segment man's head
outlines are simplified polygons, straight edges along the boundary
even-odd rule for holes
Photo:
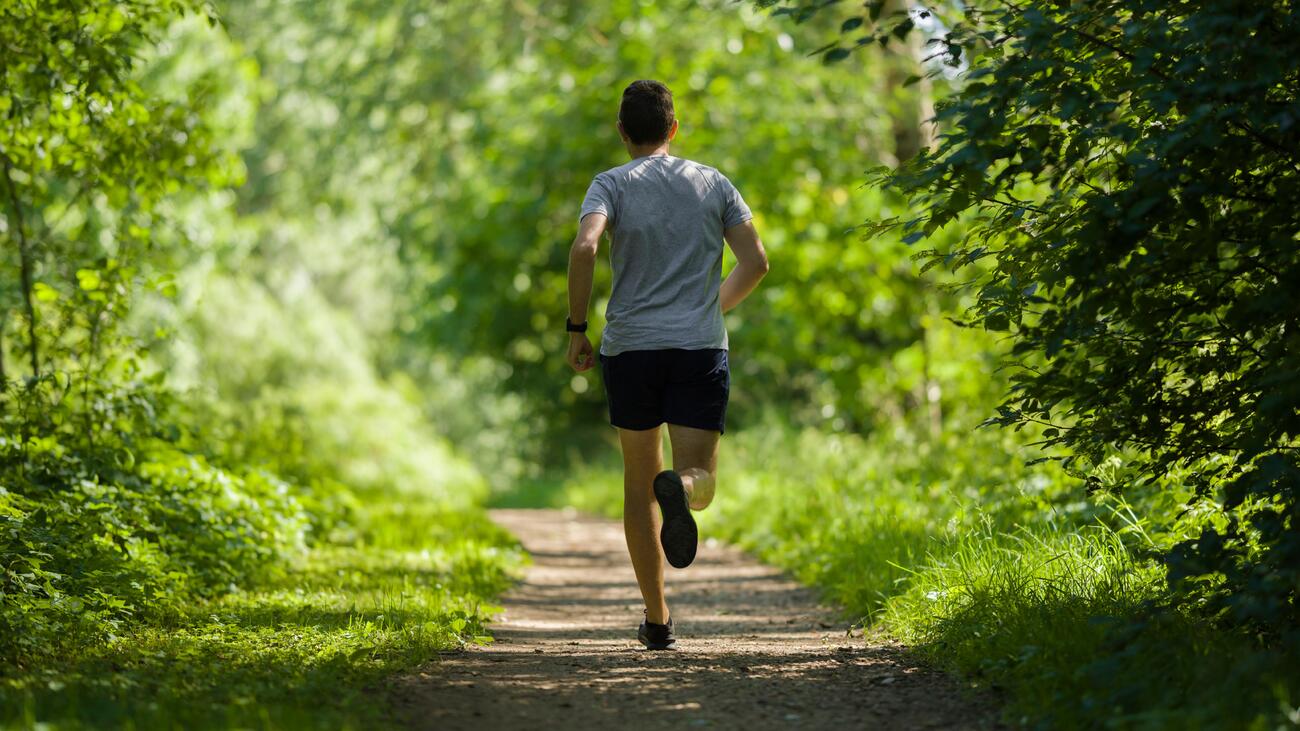
[[[664,84],[653,80],[639,80],[633,82],[624,90],[619,113],[620,128],[626,141],[635,146],[657,145],[672,138],[676,131],[676,124],[672,93]]]

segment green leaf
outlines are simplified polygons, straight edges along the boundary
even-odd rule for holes
[[[823,61],[826,63],[836,63],[846,58],[850,55],[851,51],[845,48],[834,48],[825,54]]]
[[[85,269],[79,269],[76,273],[79,285],[82,290],[91,291],[101,288],[102,281],[99,272],[95,270]]]
[[[52,302],[59,299],[59,293],[53,288],[42,282],[36,282],[33,286],[33,294],[36,300],[43,302]]]

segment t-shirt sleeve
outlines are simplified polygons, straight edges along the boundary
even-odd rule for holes
[[[579,220],[592,213],[603,213],[613,224],[614,200],[614,193],[611,183],[598,174],[592,181],[583,200],[580,211]]]
[[[739,192],[729,179],[720,174],[722,197],[722,220],[724,229],[740,224],[753,218],[752,213]]]

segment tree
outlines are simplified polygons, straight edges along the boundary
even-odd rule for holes
[[[145,91],[132,71],[156,34],[187,7],[183,3],[156,1],[121,4],[19,0],[0,9],[0,46],[6,50],[0,73],[0,195],[5,237],[12,243],[0,257],[0,364],[9,346],[7,324],[19,324],[28,374],[36,382],[50,371],[76,364],[89,375],[141,276],[137,255],[148,246],[157,203],[184,180],[220,179],[224,172],[221,159],[209,152],[200,118],[202,86],[190,90],[199,96],[181,104]]]
[[[1012,337],[1013,386],[992,424],[1042,426],[1045,442],[1094,489],[1114,489],[1087,470],[1117,448],[1135,452],[1134,482],[1151,483],[1176,474],[1195,492],[1192,501],[1211,503],[1223,515],[1167,555],[1171,585],[1233,620],[1273,628],[1300,623],[1300,250],[1300,63],[1300,16],[1289,2],[1109,0],[1100,2],[1035,4],[1002,2],[974,9],[938,43],[975,56],[964,84],[935,114],[943,138],[937,150],[877,179],[911,197],[915,214],[880,222],[877,230],[900,228],[910,243],[956,230],[958,242],[921,253],[929,264],[966,272],[977,299],[969,320]]]

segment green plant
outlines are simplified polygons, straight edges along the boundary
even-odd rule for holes
[[[976,297],[966,322],[1011,335],[1009,395],[989,423],[1007,426],[1041,425],[1044,444],[1092,490],[1121,490],[1179,473],[1196,501],[1214,505],[1225,518],[1167,553],[1169,584],[1192,601],[1229,620],[1275,630],[1300,624],[1300,457],[1300,396],[1296,286],[1300,257],[1294,240],[1300,197],[1300,128],[1295,118],[1297,17],[1287,2],[1111,2],[974,5],[934,44],[952,65],[970,63],[962,85],[936,109],[940,143],[895,171],[882,170],[873,178],[911,199],[912,212],[870,223],[868,232],[900,230],[908,244],[929,238],[937,246],[917,254],[926,267],[944,267],[966,277],[965,287]],[[879,18],[885,2],[869,2],[874,22],[893,31],[863,37],[895,43],[915,30],[906,9]],[[1130,451],[1130,468],[1120,481],[1102,481],[1095,470],[1118,448]]]

